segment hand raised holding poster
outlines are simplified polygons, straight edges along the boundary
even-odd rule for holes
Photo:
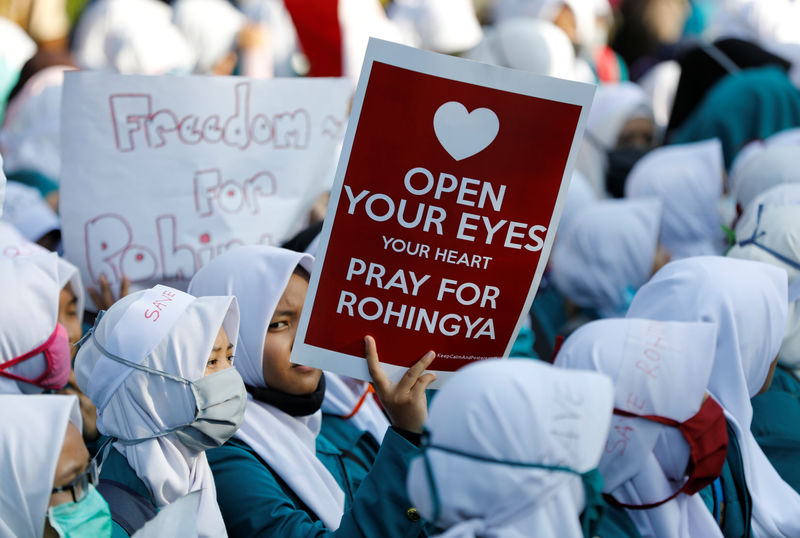
[[[391,380],[397,381],[412,363],[430,349],[437,353],[430,369],[438,374],[436,384],[470,361],[507,355],[531,303],[545,266],[594,90],[593,86],[533,75],[372,40],[368,49],[349,124],[314,270],[291,360],[368,380],[362,341],[365,334],[373,335],[381,352],[381,364]]]
[[[67,73],[63,92],[61,210],[65,255],[81,269],[85,283],[97,287],[103,274],[116,293],[124,275],[131,280],[133,290],[163,282],[182,288],[200,267],[229,248],[246,244],[278,244],[297,230],[316,197],[327,188],[326,181],[342,139],[351,89],[346,79],[291,79],[251,80],[233,77],[126,76],[92,72]]]

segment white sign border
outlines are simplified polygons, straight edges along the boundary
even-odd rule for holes
[[[539,75],[425,51],[374,38],[370,38],[355,94],[326,216],[320,236],[318,251],[321,255],[316,258],[291,355],[291,362],[326,369],[332,360],[337,363],[336,373],[370,381],[366,359],[307,344],[305,340],[309,319],[312,312],[335,215],[338,205],[368,82],[373,63],[377,62],[426,74],[504,91],[581,106],[581,110],[557,198],[540,257],[524,306],[502,358],[507,358],[530,309],[549,257],[588,117],[596,86]],[[381,362],[381,366],[392,381],[397,382],[405,373],[408,368]],[[456,372],[427,370],[436,374],[437,378],[428,388],[438,389]]]

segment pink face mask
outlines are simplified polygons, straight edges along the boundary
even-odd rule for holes
[[[71,366],[71,357],[68,333],[65,327],[58,322],[55,329],[51,335],[43,344],[32,350],[0,365],[0,376],[32,384],[47,390],[60,390],[66,385],[69,379]],[[35,379],[30,379],[10,373],[7,369],[41,353],[43,353],[47,364],[45,371]]]

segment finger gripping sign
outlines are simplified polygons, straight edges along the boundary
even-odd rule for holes
[[[276,244],[296,232],[316,196],[326,188],[325,181],[341,142],[351,90],[346,79],[294,79],[252,80],[236,77],[152,77],[83,72],[67,73],[63,93],[61,208],[65,255],[81,269],[84,281],[95,285],[103,274],[113,286],[126,275],[137,289],[164,282],[181,289],[202,265],[228,249],[245,244]]]
[[[369,379],[364,353],[363,336],[374,336],[383,368],[395,381],[429,349],[438,354],[431,368],[441,382],[448,374],[475,360],[506,356],[531,304],[544,269],[595,86],[534,75],[422,51],[373,39],[369,44],[348,127],[318,254],[293,351],[293,362],[316,366],[361,379]]]

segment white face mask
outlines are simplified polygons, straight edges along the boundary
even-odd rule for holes
[[[129,361],[112,353],[104,348],[95,337],[93,328],[91,333],[95,346],[108,358],[131,368],[155,375],[189,386],[195,401],[195,416],[192,422],[157,432],[149,436],[130,440],[116,440],[122,444],[131,445],[173,433],[186,447],[199,452],[223,445],[238,429],[243,421],[247,398],[246,388],[238,371],[232,367],[193,381]],[[96,327],[102,316],[98,316],[95,323]],[[103,409],[98,409],[98,413],[102,413]]]

